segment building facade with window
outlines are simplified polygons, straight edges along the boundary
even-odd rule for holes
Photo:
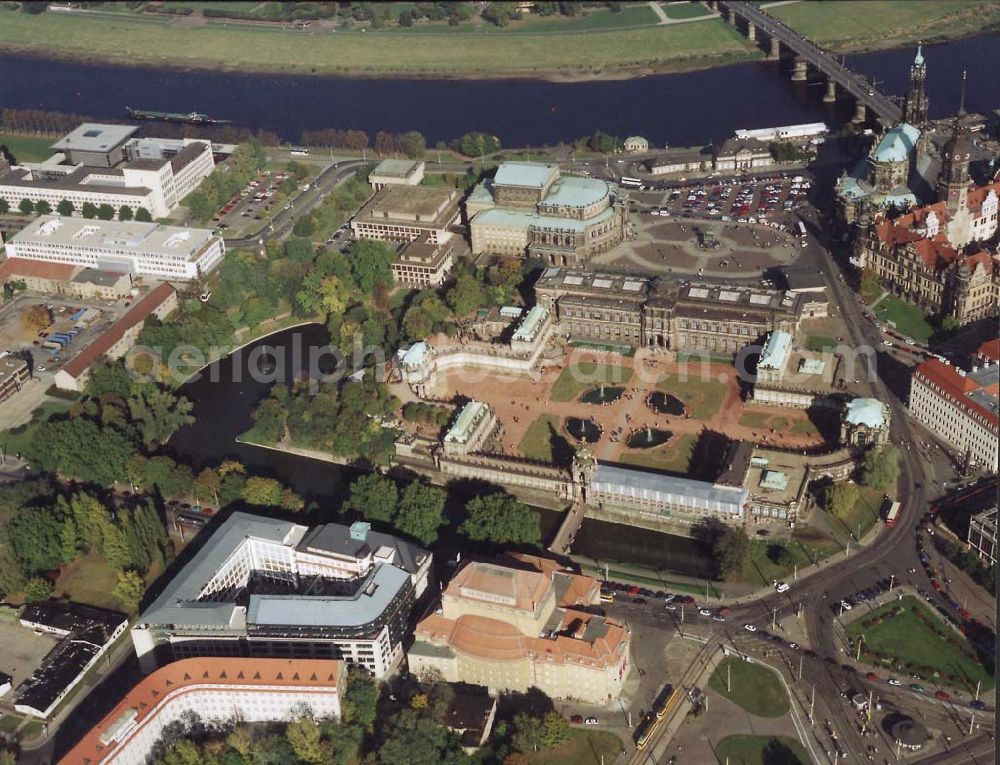
[[[237,512],[220,525],[194,557],[177,573],[158,598],[137,619],[130,634],[143,672],[178,659],[199,656],[235,656],[338,659],[364,667],[376,677],[383,677],[401,661],[411,611],[428,586],[432,554],[400,539],[374,531],[364,521],[348,526],[328,524],[312,528]]]
[[[356,238],[405,243],[421,240],[429,244],[438,245],[447,243],[453,235],[451,228],[460,220],[459,206],[460,196],[457,190],[453,189],[403,185],[385,185],[358,212],[350,223]]]

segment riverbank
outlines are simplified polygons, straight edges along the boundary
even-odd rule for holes
[[[360,31],[323,27],[302,31],[285,26],[269,26],[117,14],[92,15],[47,13],[36,16],[0,11],[0,51],[41,58],[144,67],[250,73],[326,75],[360,78],[400,77],[437,80],[522,78],[558,82],[574,82],[630,79],[659,74],[698,70],[762,58],[762,51],[720,18],[707,16],[695,23],[584,29],[503,30],[485,26],[464,33],[435,31],[425,27]],[[839,52],[857,52],[912,44],[917,40],[949,40],[1000,28],[1000,5],[976,0],[943,0],[935,4],[845,0],[826,3],[795,3],[773,7],[772,13],[816,42]]]

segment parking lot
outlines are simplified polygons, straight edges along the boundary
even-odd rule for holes
[[[10,675],[13,679],[12,684],[15,688],[41,665],[43,659],[58,642],[56,637],[20,626],[17,622],[0,622],[0,644],[4,647],[3,658],[0,662],[0,671]]]
[[[708,181],[703,183],[676,187],[664,192],[661,198],[658,211],[661,215],[665,212],[672,216],[707,217],[727,221],[762,223],[774,222],[786,226],[796,222],[795,211],[806,205],[811,183],[805,176],[797,175],[790,178],[749,179],[744,181]]]
[[[293,189],[288,188],[289,173],[282,171],[264,171],[252,180],[242,191],[235,195],[217,213],[210,221],[214,226],[228,235],[237,235],[244,229],[256,228],[255,223],[270,218],[287,205],[288,192],[305,188],[308,184],[307,180]]]

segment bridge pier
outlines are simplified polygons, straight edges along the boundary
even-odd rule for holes
[[[852,122],[856,124],[864,123],[867,119],[866,114],[866,109],[865,104],[858,100],[856,103],[855,113]]]
[[[768,60],[780,60],[780,41],[775,37],[771,37],[769,49],[767,57]]]
[[[731,25],[736,26],[737,22],[737,16],[735,12],[732,8],[727,8],[726,19]]]
[[[831,78],[827,78],[826,91],[823,98],[824,103],[832,103],[836,101],[836,82]]]
[[[748,39],[752,41],[756,41],[756,28],[753,22],[747,21],[747,35]]]
[[[713,11],[717,11],[717,0],[707,0],[706,4],[709,9]]]
[[[803,82],[807,80],[808,63],[804,58],[796,57],[794,61],[791,76],[791,81],[796,82]]]

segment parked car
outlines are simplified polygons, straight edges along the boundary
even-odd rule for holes
[[[598,718],[594,717],[588,717],[584,720],[586,725],[593,725],[595,726],[599,724]]]
[[[939,690],[934,693],[936,699],[947,701],[951,699],[951,695],[947,692],[942,690]]]
[[[779,594],[787,591],[791,588],[787,583],[783,582],[778,582],[776,586],[776,590]]]
[[[872,672],[865,673],[865,678],[870,681],[877,682],[880,678],[876,673]]]
[[[572,715],[569,722],[576,724],[582,724],[584,720],[583,715]]]
[[[752,632],[756,632],[757,628],[754,625],[750,624],[744,624],[744,629],[749,632],[754,633]]]

